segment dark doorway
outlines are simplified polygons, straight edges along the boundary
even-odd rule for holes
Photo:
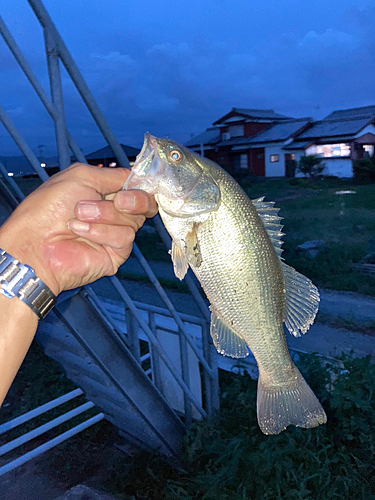
[[[250,150],[250,169],[253,175],[255,176],[264,177],[265,175],[265,159],[264,148],[255,148]]]
[[[296,165],[295,154],[285,154],[285,177],[290,178],[295,176]]]

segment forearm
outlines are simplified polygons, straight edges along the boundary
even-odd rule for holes
[[[0,405],[1,405],[12,382],[29,348],[37,329],[38,319],[35,313],[25,304],[17,298],[9,299],[0,294]]]

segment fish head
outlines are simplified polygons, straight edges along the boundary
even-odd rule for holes
[[[194,152],[170,139],[159,139],[146,132],[144,143],[123,189],[141,189],[155,196],[158,203],[166,213],[174,216],[187,217],[209,212],[218,208],[220,201],[220,191],[214,179],[206,173],[202,167],[202,158]]]

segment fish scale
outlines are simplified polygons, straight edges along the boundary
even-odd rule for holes
[[[257,405],[258,424],[265,434],[277,434],[291,424],[306,428],[313,427],[326,422],[326,415],[319,402],[290,358],[283,328],[283,320],[291,333],[297,336],[306,332],[314,320],[318,308],[319,293],[311,281],[280,260],[282,231],[276,207],[261,198],[251,201],[235,180],[219,166],[169,139],[158,139],[146,133],[144,145],[124,188],[131,189],[143,189],[155,196],[164,225],[172,237],[172,258],[176,275],[181,280],[190,266],[200,282],[211,304],[211,334],[217,350],[222,354],[238,358],[248,355],[248,346],[254,354],[259,370]]]

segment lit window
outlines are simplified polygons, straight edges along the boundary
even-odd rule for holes
[[[14,175],[14,173],[9,172],[8,175],[9,177],[13,177]]]
[[[364,157],[373,157],[374,155],[374,145],[363,145],[364,153],[365,151]]]
[[[270,162],[279,162],[279,155],[277,154],[273,155],[270,155]]]
[[[41,163],[41,167],[45,168],[46,166],[46,164],[45,163]]]
[[[109,162],[109,167],[116,167],[117,165],[117,163],[115,162],[111,162],[110,164]]]
[[[314,145],[306,149],[306,155],[318,155],[322,157],[330,158],[341,157],[345,157],[350,156],[350,145],[344,143],[340,143],[336,144]]]

